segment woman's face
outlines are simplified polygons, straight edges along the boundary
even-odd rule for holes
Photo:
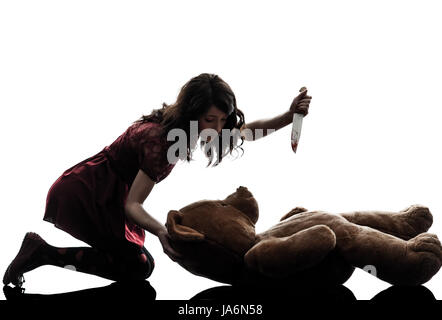
[[[223,128],[226,122],[227,116],[228,115],[219,109],[214,105],[212,105],[207,112],[207,113],[201,116],[198,121],[198,133],[205,129],[214,129],[219,134]]]

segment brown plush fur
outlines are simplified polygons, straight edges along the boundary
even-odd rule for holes
[[[168,213],[167,227],[172,240],[172,246],[184,257],[177,262],[192,273],[222,282],[240,285],[286,286],[296,285],[319,285],[343,283],[350,277],[355,267],[363,268],[367,266],[375,268],[377,277],[392,284],[416,285],[425,283],[437,273],[442,263],[442,248],[437,236],[426,232],[432,224],[432,216],[427,207],[415,205],[396,213],[371,211],[334,214],[297,207],[284,215],[280,222],[264,232],[255,235],[255,224],[258,219],[258,205],[252,194],[244,187],[240,187],[224,200],[204,200],[189,205],[177,211],[173,210]]]

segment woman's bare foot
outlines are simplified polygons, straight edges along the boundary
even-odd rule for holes
[[[19,251],[17,255],[8,267],[4,275],[3,280],[4,285],[11,283],[16,286],[21,286],[22,282],[21,278],[24,273],[32,270],[42,265],[41,261],[42,261],[40,254],[42,253],[42,250],[47,243],[37,234],[32,232],[28,232],[25,236]]]

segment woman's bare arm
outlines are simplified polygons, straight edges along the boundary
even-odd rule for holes
[[[246,124],[241,128],[241,132],[247,141],[253,141],[260,138],[265,136],[290,124],[292,119],[293,115],[294,114],[288,111],[272,118],[254,121]]]
[[[155,184],[141,169],[139,171],[133,182],[128,194],[126,201],[125,208],[125,212],[127,217],[136,224],[154,235],[158,235],[158,232],[165,229],[165,226],[161,225],[157,220],[147,213],[145,209],[143,208],[143,204],[148,195],[149,195]]]
[[[166,227],[145,211],[143,204],[153,188],[155,182],[141,170],[139,170],[137,175],[134,180],[129,191],[124,209],[127,217],[137,225],[158,237],[165,253],[174,261],[179,258],[179,254],[172,248],[169,242],[170,239]]]
[[[250,123],[244,124],[240,130],[243,137],[248,141],[253,141],[265,136],[288,125],[292,122],[293,117],[293,113],[299,113],[307,115],[309,109],[309,105],[312,97],[307,95],[307,91],[304,87],[300,93],[294,98],[290,106],[289,110],[279,115],[272,118],[262,120],[258,120]]]

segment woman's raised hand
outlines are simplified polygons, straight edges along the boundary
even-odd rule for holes
[[[296,113],[303,114],[305,117],[308,113],[309,107],[312,97],[307,95],[307,89],[304,87],[302,87],[299,94],[295,97],[291,104],[290,108],[290,112],[292,113]]]

